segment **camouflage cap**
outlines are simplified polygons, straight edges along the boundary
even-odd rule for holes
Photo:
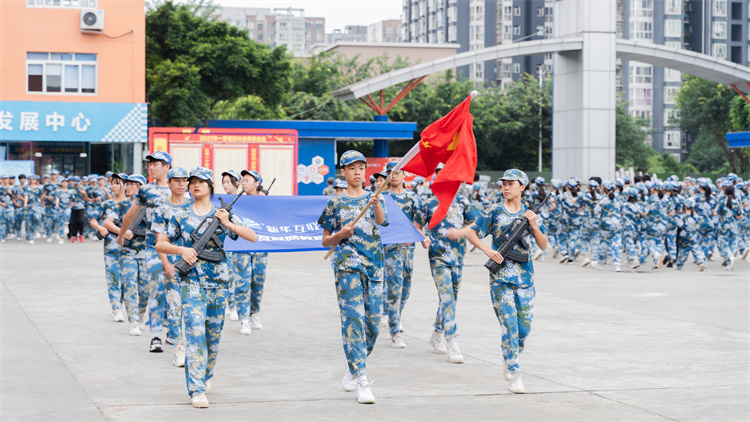
[[[181,167],[173,167],[175,168],[170,168],[170,169],[167,174],[167,177],[169,181],[173,178],[188,178],[189,174],[187,170]]]
[[[241,173],[242,176],[249,175],[253,177],[259,184],[262,184],[263,180],[261,176],[257,171],[253,170],[243,170]]]
[[[499,180],[517,180],[524,186],[528,185],[529,181],[528,176],[523,171],[516,169],[510,169],[506,170],[504,174]]]
[[[145,177],[139,174],[132,174],[128,176],[127,180],[133,182],[141,183],[142,185],[146,185],[147,183]]]
[[[159,151],[157,150],[150,154],[145,157],[146,160],[154,160],[161,161],[165,162],[171,166],[172,164],[172,159],[171,155],[163,151]]]
[[[350,150],[343,153],[340,158],[339,163],[341,167],[351,164],[355,162],[360,161],[367,163],[365,156],[361,153],[354,150]]]
[[[194,167],[190,172],[188,177],[191,178],[196,177],[202,180],[207,181],[213,182],[213,170],[203,167]]]
[[[395,168],[398,163],[399,162],[391,161],[387,163],[386,166],[385,170],[386,172],[391,171]]]
[[[242,180],[242,176],[235,170],[229,170],[221,173],[222,177],[222,178],[228,175],[234,178],[238,181],[240,181]]]
[[[347,189],[347,183],[345,180],[341,180],[336,183],[335,188]]]

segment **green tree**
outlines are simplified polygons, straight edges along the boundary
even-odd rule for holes
[[[747,122],[747,114],[742,112],[744,107],[737,103],[737,94],[730,87],[693,76],[687,76],[685,81],[677,96],[677,105],[680,111],[679,124],[683,131],[690,133],[698,134],[706,142],[719,147],[723,153],[724,159],[735,173],[746,173],[750,166],[750,153],[742,149],[731,150],[725,138],[726,133],[738,130],[733,126],[734,122],[730,112],[733,108],[737,108],[734,118],[739,128],[746,127],[743,121]],[[715,169],[719,169],[723,165],[717,161]]]
[[[626,103],[618,101],[616,105],[616,155],[615,162],[618,167],[627,168],[632,167],[637,171],[645,171],[650,167],[651,163],[650,159],[656,154],[652,147],[647,144],[649,131],[643,128],[649,126],[649,120],[642,118],[631,117],[626,109]]]
[[[284,47],[273,49],[250,40],[246,32],[222,22],[217,22],[195,13],[206,10],[202,8],[196,9],[195,4],[176,4],[166,0],[146,14],[146,47],[147,99],[152,105],[152,116],[160,120],[163,125],[196,124],[201,120],[207,121],[212,118],[220,118],[228,106],[236,99],[252,95],[261,98],[264,104],[272,108],[280,104],[291,84],[289,79],[290,63]],[[171,76],[163,80],[164,75]]]

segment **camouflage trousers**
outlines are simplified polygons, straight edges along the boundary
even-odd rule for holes
[[[139,314],[145,313],[147,308],[149,293],[148,274],[146,264],[145,251],[122,247],[120,257],[120,271],[121,283],[136,286],[137,296],[137,309]]]
[[[640,261],[639,257],[639,253],[640,249],[638,242],[638,235],[637,231],[633,230],[623,230],[622,238],[623,240],[623,247],[626,257],[629,261]]]
[[[664,241],[665,239],[665,232],[654,231],[648,233],[646,237],[646,242],[648,250],[648,254],[652,256],[661,256],[665,251]],[[658,265],[658,261],[656,264]]]
[[[699,240],[698,242],[707,260],[710,254],[711,255],[716,247],[716,239],[714,231],[699,231],[697,235]]]
[[[228,292],[227,288],[208,289],[189,284],[182,284],[181,289],[181,298],[185,329],[185,367],[186,383],[189,396],[205,393],[205,382],[212,378],[216,364],[221,334],[224,323],[224,315]]]
[[[534,309],[535,287],[522,288],[512,285],[503,283],[491,286],[490,293],[495,313],[501,326],[502,340],[502,351],[505,363],[510,372],[514,372],[519,370],[518,360],[519,354],[523,351],[526,339],[530,332],[532,320],[534,316]]]
[[[705,262],[705,257],[702,249],[698,241],[699,237],[696,232],[689,235],[682,231],[679,241],[679,248],[678,257],[676,263],[677,268],[681,269],[687,260],[690,253],[692,252],[695,263],[699,265]]]
[[[48,206],[43,210],[45,210],[44,217],[44,225],[45,237],[50,238],[54,236],[55,234],[54,230],[60,209],[53,206]]]
[[[341,320],[342,342],[350,374],[358,377],[366,374],[366,358],[373,350],[379,331],[379,325],[382,315],[382,294],[383,282],[373,282],[364,273],[356,272],[338,271],[336,275],[336,290]]]
[[[15,209],[14,233],[20,238],[22,230],[22,226],[23,226],[27,218],[28,209],[26,208],[20,207]]]
[[[600,247],[597,261],[600,263],[604,263],[607,257],[612,257],[614,265],[619,266],[621,265],[621,259],[622,239],[619,231],[608,231],[602,230],[600,233]]]
[[[737,239],[736,227],[732,227],[731,229],[723,229],[718,232],[717,243],[719,255],[726,260],[728,260],[734,256],[734,251],[737,247],[738,244]]]
[[[175,274],[173,278],[168,278],[164,275],[165,280],[164,284],[166,289],[166,313],[167,337],[177,343],[183,343],[182,316],[182,305],[180,283],[179,275]]]
[[[119,311],[121,307],[122,290],[120,284],[120,250],[116,250],[111,252],[104,251],[105,276],[107,283],[107,287],[108,295],[111,306],[113,312]]]
[[[434,327],[439,332],[443,332],[448,340],[457,335],[456,312],[457,298],[462,276],[462,266],[448,266],[439,261],[431,261],[430,264],[432,276],[436,286],[439,302]]]
[[[566,251],[570,261],[574,260],[582,248],[581,247],[581,230],[580,226],[572,226],[572,225],[568,227],[567,234],[567,242]]]
[[[234,254],[244,256],[241,262],[235,261],[235,295],[240,319],[249,318],[249,316],[260,312],[262,299],[264,291],[264,287],[268,258],[268,253],[249,253],[247,254]]]
[[[677,245],[676,241],[677,231],[676,226],[675,228],[671,228],[667,230],[666,237],[666,245],[665,243],[666,250],[671,260],[677,260]]]
[[[121,284],[122,293],[122,297],[130,323],[139,322],[139,288],[140,276],[144,271],[144,263],[138,252],[127,248],[121,248],[119,251],[119,280]],[[143,307],[145,311],[145,300]]]
[[[148,285],[148,301],[149,325],[152,336],[159,336],[163,328],[164,320],[166,316],[166,290],[164,278],[163,267],[159,255],[155,250],[153,245],[147,245],[145,250]]]
[[[599,230],[597,229],[583,226],[581,230],[580,242],[581,248],[581,254],[589,256],[595,256],[598,254],[598,250],[600,246]]]
[[[2,209],[2,214],[0,214],[0,239],[5,239],[9,235],[15,234],[15,216],[16,210],[11,204]]]
[[[69,223],[71,215],[71,207],[66,207],[61,209],[57,216],[54,228],[54,232],[62,238],[65,236],[65,228]]]
[[[391,337],[402,330],[400,330],[402,312],[410,294],[413,269],[414,248],[414,244],[392,244],[390,245],[384,245],[385,265],[384,271],[385,281],[384,290],[388,292],[385,295],[385,302],[384,310],[387,309]]]
[[[25,218],[26,225],[25,228],[25,236],[27,241],[33,240],[36,232],[43,229],[43,223],[44,211],[41,205],[36,205],[26,209]]]

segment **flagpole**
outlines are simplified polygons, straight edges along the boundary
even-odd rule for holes
[[[397,164],[389,173],[386,179],[380,187],[375,193],[374,196],[380,195],[384,189],[388,186],[393,174],[398,171],[419,153],[420,150],[418,141],[410,150]],[[351,224],[354,227],[359,220],[370,208],[371,204],[368,202],[367,204],[360,212]],[[341,241],[340,239],[329,250],[324,257],[324,260],[327,260]]]

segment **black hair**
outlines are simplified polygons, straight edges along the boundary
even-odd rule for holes
[[[632,203],[637,203],[638,199],[637,196],[629,196],[627,202]]]
[[[735,189],[733,185],[727,185],[725,188],[725,194],[727,198],[726,207],[727,208],[731,210],[733,208],[732,201],[735,197]]]
[[[623,192],[624,186],[616,186],[616,189],[621,193]]]
[[[568,186],[568,189],[571,194],[574,198],[577,197],[578,193],[578,191],[577,187],[572,187]]]
[[[596,194],[596,190],[593,186],[589,185],[589,192],[591,195],[593,200],[596,201],[597,199]],[[590,180],[592,180],[591,178]]]
[[[239,187],[240,183],[240,181],[234,176],[230,174],[225,174],[222,178],[223,181],[223,177],[228,177],[230,178],[230,182],[235,188]]]
[[[664,196],[664,190],[662,189],[658,189],[658,195],[659,199],[662,199]]]
[[[651,181],[652,179],[650,175],[646,174],[641,177],[643,182],[647,181]]]
[[[119,180],[121,182],[125,182],[124,181],[118,174],[113,174],[111,177],[113,183],[115,180]],[[121,183],[123,184],[125,183]]]
[[[172,167],[172,165],[167,162],[167,161],[155,159],[156,158],[147,158],[147,163],[154,162],[160,162],[164,165],[170,166],[169,167],[170,170]]]
[[[209,186],[210,198],[213,198],[214,194],[214,185],[212,180],[204,180],[206,182]],[[188,190],[192,181],[193,180],[197,178],[196,176],[193,176],[188,178]],[[203,180],[203,179],[198,178],[199,180]]]
[[[705,198],[707,203],[710,203],[711,199],[711,195],[712,191],[710,186],[705,186],[707,187],[700,187],[705,190],[704,191]]]
[[[19,180],[23,178],[24,179],[26,179],[26,176],[23,174],[18,175],[17,177]]]
[[[633,179],[633,184],[644,181],[640,175],[635,175]]]
[[[614,190],[610,190],[608,194],[608,197],[610,200],[614,200],[615,198]]]
[[[603,184],[603,179],[602,181],[601,177],[595,176],[591,177],[590,176],[589,180],[596,180],[598,182],[599,186],[602,186]]]
[[[543,201],[546,197],[547,195],[544,189],[544,186],[542,185],[538,185],[537,187],[538,189],[537,198],[539,201]]]
[[[480,180],[480,174],[477,172],[475,172],[474,178],[474,182],[476,182]]]

